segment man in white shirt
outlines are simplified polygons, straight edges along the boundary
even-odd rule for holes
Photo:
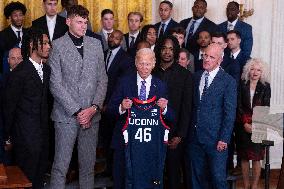
[[[43,188],[44,182],[44,176],[47,170],[48,160],[49,141],[48,132],[49,128],[48,121],[48,93],[49,85],[50,67],[46,64],[42,64],[42,59],[48,58],[50,47],[49,39],[42,31],[35,29],[29,31],[23,41],[23,53],[24,61],[20,64],[11,72],[6,85],[5,94],[5,129],[7,136],[10,136],[16,165],[20,167],[31,182],[32,182],[33,188],[38,189]]]
[[[32,22],[32,27],[40,28],[46,33],[47,33],[50,40],[51,41],[52,41],[62,36],[67,32],[68,28],[66,24],[66,19],[61,16],[57,15],[57,7],[58,1],[56,0],[43,0],[43,8],[45,12],[45,15],[37,19]]]

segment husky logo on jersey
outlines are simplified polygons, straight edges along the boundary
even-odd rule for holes
[[[132,111],[131,110],[131,115],[132,117],[136,117],[136,114]]]
[[[157,116],[157,112],[158,110],[157,109],[153,109],[152,111],[151,109],[151,114],[152,118],[153,116]]]

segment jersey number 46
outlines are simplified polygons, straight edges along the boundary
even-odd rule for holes
[[[141,142],[147,142],[151,141],[151,128],[146,128],[142,129],[144,128],[139,128],[136,133],[135,135],[135,139],[140,141]]]

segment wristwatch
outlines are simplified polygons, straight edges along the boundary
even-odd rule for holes
[[[92,104],[91,107],[95,109],[95,111],[99,112],[100,110],[99,106],[96,104]]]

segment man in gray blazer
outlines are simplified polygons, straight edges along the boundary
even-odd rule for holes
[[[98,134],[98,124],[101,117],[99,111],[102,106],[105,97],[107,86],[107,78],[104,64],[102,48],[100,42],[94,38],[85,36],[87,28],[88,17],[89,11],[81,5],[74,5],[68,11],[66,23],[70,29],[64,36],[53,42],[53,48],[48,61],[51,67],[50,90],[54,97],[54,104],[51,117],[55,123],[55,155],[51,175],[50,188],[55,189],[61,189],[65,188],[65,181],[76,138],[78,139],[78,143],[79,177],[79,182],[80,188],[87,189],[94,189],[94,168],[96,157],[96,149]]]

